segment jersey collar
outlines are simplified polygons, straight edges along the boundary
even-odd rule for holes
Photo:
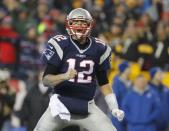
[[[70,40],[72,43],[76,48],[79,52],[80,53],[82,54],[89,49],[92,43],[91,37],[90,39],[89,37],[89,42],[90,42],[88,46],[84,49],[80,49],[77,45],[72,39],[70,36]]]

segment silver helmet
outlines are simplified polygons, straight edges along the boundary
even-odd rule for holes
[[[82,8],[77,8],[73,10],[72,10],[67,17],[66,22],[66,29],[69,35],[74,36],[76,36],[76,38],[80,38],[89,36],[92,28],[94,24],[93,18],[92,17],[88,11]]]

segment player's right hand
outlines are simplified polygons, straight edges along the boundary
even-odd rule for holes
[[[66,72],[65,76],[66,80],[72,79],[77,75],[77,71],[74,69],[70,69]]]
[[[124,117],[124,111],[123,111],[119,109],[114,109],[111,111],[114,117],[115,117],[120,121],[122,121]]]

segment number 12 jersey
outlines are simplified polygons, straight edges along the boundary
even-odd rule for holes
[[[61,35],[56,35],[56,36],[50,39],[44,52],[43,53],[42,57],[45,62],[45,63],[50,64],[56,67],[57,71],[56,75],[58,74],[65,73],[70,69],[75,69],[78,73],[76,77],[72,79],[70,79],[59,84],[54,88],[54,93],[56,93],[65,96],[89,100],[93,99],[97,85],[97,81],[96,72],[101,71],[107,71],[110,69],[111,49],[111,48],[99,39],[92,37],[89,38],[87,46],[85,49],[80,49],[78,45],[71,39],[73,38]]]

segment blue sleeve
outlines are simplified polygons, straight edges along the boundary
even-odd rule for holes
[[[125,113],[125,118],[123,119],[127,122],[129,122],[131,120],[130,115],[130,105],[131,101],[130,103],[130,99],[129,95],[130,97],[129,93],[127,93],[122,102],[122,109]]]
[[[158,96],[154,94],[153,101],[153,107],[152,111],[148,117],[147,115],[147,123],[154,121],[157,121],[160,115],[160,98]]]

